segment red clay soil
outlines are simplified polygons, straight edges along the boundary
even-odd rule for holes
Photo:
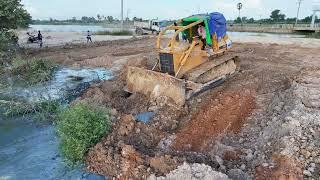
[[[218,137],[219,135],[229,131],[238,132],[241,128],[245,119],[250,115],[255,108],[256,104],[255,93],[249,90],[243,90],[241,91],[234,91],[224,92],[219,95],[213,94],[207,98],[207,102],[204,102],[198,113],[192,117],[191,121],[184,126],[177,134],[175,141],[172,146],[174,150],[189,151],[202,151],[207,147],[214,137]]]
[[[275,167],[268,167],[258,166],[256,169],[256,174],[254,178],[256,180],[302,180],[303,176],[302,165],[296,162],[296,161],[284,156],[276,156],[272,158],[275,163]]]

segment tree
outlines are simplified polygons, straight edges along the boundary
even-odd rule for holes
[[[21,5],[21,0],[1,0],[0,3],[0,28],[1,30],[6,29],[16,29],[19,27],[27,27],[29,23],[31,23],[32,20],[30,14],[24,9],[22,3]]]
[[[107,18],[108,22],[112,23],[114,20],[113,16],[107,16]]]
[[[72,17],[72,21],[71,19],[72,22],[77,22],[77,18],[76,17]]]
[[[239,16],[235,21],[234,19],[234,23],[238,24],[242,22],[241,18]]]
[[[306,23],[310,23],[312,20],[312,15],[310,16],[308,16],[301,20],[302,22]]]
[[[254,23],[255,22],[254,18],[251,18],[247,20],[247,23]]]
[[[295,23],[296,22],[296,18],[287,18],[286,21],[288,23]]]
[[[280,10],[276,9],[277,10],[272,11],[270,16],[271,20],[275,22],[284,21],[286,16],[284,14],[280,14]]]
[[[18,38],[11,30],[13,29],[17,29],[19,27],[28,27],[28,26],[32,21],[32,19],[29,13],[24,9],[22,3],[21,5],[21,0],[1,0],[0,3],[0,59],[0,64],[3,64],[3,60],[8,58],[8,57],[11,53],[15,44],[17,44]]]
[[[141,18],[134,17],[133,20],[133,21],[142,22],[144,20]]]
[[[97,14],[97,18],[100,22],[102,19],[102,18],[100,14]]]
[[[242,17],[242,22],[245,23],[247,22],[247,17]]]

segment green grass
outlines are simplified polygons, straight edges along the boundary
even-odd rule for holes
[[[36,119],[40,121],[46,121],[54,119],[55,114],[59,112],[61,110],[61,106],[59,102],[55,101],[43,101],[35,103],[25,102],[26,101],[10,100],[0,100],[0,108],[4,109],[2,114],[7,117],[23,116],[32,113],[36,115]]]
[[[100,108],[95,106],[81,103],[77,103],[69,108],[59,113],[58,112],[56,124],[57,132],[60,138],[60,149],[62,154],[66,160],[67,163],[71,165],[76,165],[79,163],[83,162],[85,155],[89,149],[97,143],[110,131],[111,125],[109,112],[105,109]]]
[[[105,35],[120,36],[129,36],[133,35],[133,32],[132,32],[128,30],[124,30],[122,31],[99,31],[94,34],[97,35]]]
[[[318,32],[316,33],[308,34],[307,37],[309,38],[313,38],[320,39],[320,32]]]
[[[52,63],[52,62],[42,59],[38,59],[34,58],[33,59],[25,60],[20,58],[16,58],[12,61],[10,69],[9,70],[9,74],[13,77],[18,80],[26,83],[30,85],[32,85],[38,83],[47,81],[51,79],[57,67],[57,66]]]

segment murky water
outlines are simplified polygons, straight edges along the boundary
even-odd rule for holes
[[[27,29],[27,31],[32,32],[36,32],[40,30],[40,31],[47,32],[74,32],[83,33],[88,31],[88,30],[92,32],[105,31],[118,31],[121,29],[119,28],[109,28],[101,26],[89,25],[30,25],[30,28]]]
[[[114,30],[111,28],[105,28],[101,26],[87,25],[88,26],[84,25],[30,25],[30,28],[27,30],[31,32],[36,31],[51,32],[85,32],[89,30],[92,32],[102,31],[109,30]]]
[[[5,179],[15,180],[28,179],[98,179],[103,179],[101,176],[88,174],[80,168],[71,169],[67,167],[59,153],[58,146],[59,141],[55,133],[54,127],[50,124],[40,124],[33,121],[32,114],[30,117],[6,118],[0,116],[0,180]],[[55,75],[53,80],[44,85],[31,87],[20,93],[16,92],[12,93],[20,97],[24,97],[35,102],[39,96],[46,95],[56,99],[67,99],[65,92],[72,90],[74,90],[82,84],[88,83],[90,84],[97,81],[110,79],[113,75],[108,70],[102,69],[77,69],[61,68]],[[84,90],[84,88],[79,90],[79,91]]]
[[[26,88],[24,87],[17,87],[0,90],[0,97],[2,93],[4,97],[5,96],[9,96],[17,98],[21,98],[32,102],[42,100],[55,100],[63,98],[67,99],[71,98],[70,91],[71,93],[73,89],[78,91],[76,93],[82,89],[80,88],[87,88],[92,83],[103,80],[107,80],[112,77],[112,73],[102,68],[89,69],[91,68],[83,69],[85,68],[79,69],[62,68],[56,72],[52,80],[44,84],[41,84]],[[74,97],[78,94],[73,94]]]

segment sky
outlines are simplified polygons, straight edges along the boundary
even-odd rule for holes
[[[298,0],[197,0],[160,0],[156,1],[150,0],[124,0],[124,16],[130,18],[137,17],[141,17],[145,19],[152,19],[159,18],[160,20],[171,19],[179,19],[194,14],[212,12],[218,11],[224,14],[227,19],[232,20],[238,16],[238,11],[235,5],[239,2],[243,2],[243,8],[241,11],[241,16],[252,17],[256,19],[264,18],[268,18],[272,10],[279,9],[289,17],[296,17]],[[117,18],[120,18],[121,6],[121,0],[40,0],[21,0],[25,7],[33,17],[33,19],[47,19],[51,18],[56,19],[65,19],[75,17],[80,18],[83,16],[92,16],[96,17],[98,14],[106,16],[111,15]],[[320,0],[303,0],[301,6],[300,17],[305,17],[311,15],[314,2],[320,2]]]

